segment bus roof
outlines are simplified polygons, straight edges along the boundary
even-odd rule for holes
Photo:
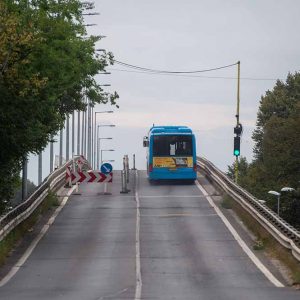
[[[154,126],[150,129],[149,134],[158,134],[156,133],[165,134],[173,134],[171,133],[178,134],[182,134],[180,133],[187,134],[192,134],[192,130],[189,127],[185,126]]]

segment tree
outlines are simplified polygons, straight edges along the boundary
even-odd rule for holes
[[[104,71],[107,66],[113,62],[113,57],[110,52],[100,55],[95,52],[95,45],[101,38],[97,36],[87,36],[83,21],[82,14],[87,4],[83,4],[78,0],[24,0],[14,1],[0,1],[0,93],[1,97],[0,116],[0,135],[1,139],[0,158],[2,165],[0,171],[0,210],[2,202],[12,196],[15,187],[18,183],[19,174],[22,160],[30,153],[39,153],[63,125],[65,118],[75,110],[82,110],[86,108],[83,99],[86,95],[92,104],[109,102],[115,106],[118,97],[117,93],[109,94],[104,92],[94,78],[97,73]]]
[[[293,74],[289,74],[285,83],[278,80],[272,91],[267,91],[265,95],[261,97],[260,105],[257,117],[257,125],[253,134],[253,138],[255,142],[254,153],[254,160],[248,165],[247,172],[240,174],[240,179],[241,185],[258,198],[267,200],[267,205],[274,210],[277,210],[277,201],[274,196],[268,195],[268,191],[273,190],[280,191],[282,187],[286,186],[296,188],[299,186],[300,178],[300,72]],[[299,192],[293,194],[291,199],[286,199],[292,195],[282,195],[281,216],[295,226],[300,227]]]
[[[245,178],[246,178],[249,166],[246,157],[240,156],[239,160],[238,175],[238,183],[243,187],[245,186],[244,179]],[[230,166],[228,166],[228,172],[225,174],[233,180],[235,179],[235,162],[232,162],[234,163]]]
[[[260,105],[259,110],[257,116],[256,128],[253,133],[252,137],[255,142],[254,152],[256,160],[260,160],[263,161],[263,139],[265,127],[268,122],[272,116],[276,116],[283,119],[287,119],[293,112],[295,106],[300,100],[300,73],[296,73],[293,75],[289,74],[285,83],[279,80],[277,81],[275,86],[272,91],[267,91],[265,95],[261,97]]]

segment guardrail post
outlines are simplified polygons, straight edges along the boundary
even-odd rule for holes
[[[126,177],[126,173],[125,175],[126,171],[124,170],[122,170],[121,173],[121,180],[122,188],[120,192],[120,193],[124,194],[122,193],[127,193],[131,191],[127,188]]]

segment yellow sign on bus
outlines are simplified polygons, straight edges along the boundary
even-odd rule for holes
[[[193,157],[153,157],[153,167],[156,168],[178,168],[185,167],[192,168],[193,166]]]

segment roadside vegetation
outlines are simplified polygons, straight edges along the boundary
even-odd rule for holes
[[[100,53],[96,52],[96,43],[101,40],[101,36],[88,36],[82,15],[93,8],[93,2],[81,2],[77,0],[7,0],[0,2],[0,126],[1,143],[0,148],[0,215],[20,185],[20,173],[22,162],[30,153],[36,154],[43,150],[63,125],[66,117],[76,110],[86,110],[86,105],[84,99],[88,97],[92,106],[96,103],[110,103],[116,106],[117,93],[109,94],[103,91],[99,84],[95,81],[94,76],[113,63],[113,54],[105,51]]]
[[[260,199],[263,199],[270,208],[277,212],[277,197],[273,195],[268,194],[268,191],[276,191],[281,193],[280,202],[280,216],[296,228],[300,230],[300,73],[288,74],[286,82],[278,81],[272,90],[265,93],[261,98],[260,105],[257,116],[256,128],[253,133],[252,137],[255,143],[253,161],[249,163],[245,157],[240,157],[239,174],[238,184]],[[229,166],[227,174],[233,179],[234,177],[234,164]],[[282,187],[291,187],[295,191],[281,192]]]
[[[0,268],[4,264],[7,258],[11,255],[11,251],[20,243],[25,234],[32,231],[34,226],[41,218],[45,213],[52,209],[55,209],[55,207],[59,206],[59,201],[56,195],[50,192],[49,193],[44,200],[31,215],[18,226],[13,229],[0,243]]]

